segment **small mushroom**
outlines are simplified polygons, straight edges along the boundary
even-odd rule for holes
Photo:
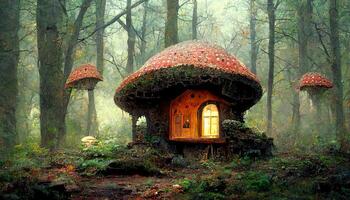
[[[322,124],[321,117],[322,116],[321,109],[322,109],[321,104],[321,100],[323,95],[325,91],[333,87],[333,85],[332,81],[327,78],[319,73],[314,72],[311,72],[304,74],[300,80],[299,85],[299,89],[302,91],[307,91],[311,99],[313,105],[315,105],[316,109],[316,116],[314,117],[316,120],[316,126],[319,130],[319,132],[322,132],[321,128]]]
[[[74,70],[72,71],[67,80],[65,84],[65,89],[72,88],[74,88],[80,90],[86,90],[90,91],[94,90],[95,87],[97,83],[98,82],[103,80],[102,76],[101,76],[96,67],[90,64],[85,64],[83,65],[78,67]],[[90,135],[92,119],[93,107],[89,105],[94,105],[93,100],[94,100],[93,93],[89,91],[89,103],[87,117],[88,115],[87,126],[87,134]]]
[[[93,90],[98,82],[103,80],[102,76],[101,76],[96,67],[90,64],[85,64],[81,66],[72,71],[67,80],[65,85],[65,89],[72,88],[83,90]]]
[[[81,139],[82,144],[86,147],[88,147],[96,143],[97,141],[95,137],[91,136],[86,136]]]
[[[304,74],[300,80],[300,84],[299,87],[301,91],[307,91],[313,101],[317,101],[325,91],[333,87],[333,83],[327,78],[319,73],[314,72],[310,72],[305,74]]]

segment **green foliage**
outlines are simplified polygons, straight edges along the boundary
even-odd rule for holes
[[[33,169],[42,168],[48,166],[49,162],[47,158],[48,152],[46,149],[42,148],[36,143],[28,143],[26,144],[16,145],[10,159],[2,161],[2,168],[6,170],[0,170],[0,181],[11,181],[9,180],[20,178],[24,176],[28,176],[30,171]]]
[[[259,192],[268,191],[270,188],[272,184],[270,176],[265,173],[261,172],[258,172],[250,171],[242,175],[241,182],[241,183],[246,191],[254,191]]]
[[[52,157],[56,157],[57,155],[49,154],[47,150],[40,147],[36,144],[29,143],[24,145],[18,145],[16,146],[11,159],[4,162],[3,160],[0,172],[0,199],[54,199],[52,200],[61,199],[67,199],[68,194],[63,191],[59,188],[52,187],[50,184],[44,183],[39,183],[36,175],[39,171],[50,167]],[[68,177],[63,174],[58,174],[57,181],[67,181],[69,177]]]
[[[113,138],[109,138],[101,140],[100,140],[96,143],[86,147],[85,146],[81,146],[81,153],[82,157],[78,159],[77,165],[78,169],[86,175],[93,175],[99,172],[100,171],[105,170],[111,162],[115,159],[115,155],[122,151],[124,147],[117,143],[115,139]]]
[[[233,159],[227,167],[227,168],[235,170],[240,169],[244,169],[248,168],[252,165],[253,161],[251,158],[244,156],[246,157],[241,157]]]
[[[190,180],[186,178],[182,180],[179,182],[180,187],[181,185],[185,191],[188,191],[194,183],[192,183],[194,182]]]
[[[105,140],[101,140],[95,144],[88,147],[82,147],[81,152],[82,157],[78,161],[77,165],[79,170],[85,175],[106,174],[130,174],[153,175],[160,175],[161,173],[157,165],[162,165],[165,161],[168,155],[165,153],[146,145],[135,145],[129,148],[126,147],[119,144],[113,139],[109,139]]]
[[[181,180],[179,184],[183,187],[184,191],[188,193],[187,194],[189,199],[202,200],[217,200],[226,199],[225,195],[223,193],[224,189],[226,186],[224,180],[220,178],[216,177],[211,177],[206,179],[194,181],[194,180],[185,179]]]
[[[208,160],[201,162],[201,166],[206,168],[210,170],[213,170],[217,168],[217,166],[218,168],[217,163],[216,164],[213,160],[209,159]]]
[[[269,175],[263,172],[259,171],[247,171],[249,172],[244,172],[236,174],[230,182],[225,190],[227,194],[231,195],[233,194],[248,195],[252,193],[259,192],[267,192],[271,190],[272,186],[272,181]]]
[[[242,130],[243,131],[247,129],[247,126],[243,123],[239,121],[235,120],[224,120],[222,124],[223,126],[223,128],[230,129],[238,130]]]
[[[87,160],[83,159],[79,159],[78,168],[80,171],[84,171],[89,172],[85,175],[93,175],[97,172],[103,170],[105,170],[112,161],[112,160],[107,159],[103,158],[95,158],[93,159]]]
[[[145,183],[148,187],[150,187],[154,185],[154,180],[150,178],[148,178]]]
[[[153,135],[147,134],[145,134],[144,138],[145,142],[152,144],[156,144],[159,143],[161,138],[160,137],[160,136]]]
[[[82,152],[84,157],[87,158],[106,157],[111,157],[121,149],[123,148],[120,144],[116,143],[117,142],[113,139],[107,139],[105,140],[101,140],[97,142],[97,143],[87,147],[81,146],[82,147],[81,152]]]

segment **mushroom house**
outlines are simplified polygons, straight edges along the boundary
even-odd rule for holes
[[[133,117],[133,139],[135,143],[140,137],[135,133],[137,118],[145,116],[147,124],[146,136],[159,136],[161,145],[166,143],[165,147],[173,147],[178,150],[190,146],[206,146],[210,145],[223,146],[228,143],[226,134],[223,125],[225,120],[232,120],[243,124],[244,112],[258,102],[262,95],[262,88],[256,76],[235,57],[231,55],[219,46],[200,41],[185,41],[169,47],[149,59],[142,68],[125,78],[116,90],[114,101],[117,105]]]

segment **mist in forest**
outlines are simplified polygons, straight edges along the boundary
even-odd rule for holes
[[[145,65],[149,64],[148,60],[172,45],[191,40],[217,45],[236,58],[238,65],[245,65],[261,86],[261,96],[251,106],[233,113],[239,115],[236,120],[265,137],[273,138],[274,152],[304,152],[317,153],[327,151],[349,152],[350,118],[350,0],[139,0],[0,0],[0,9],[0,158],[6,159],[22,149],[30,148],[51,152],[81,150],[82,138],[90,136],[104,144],[114,143],[119,147],[135,143],[136,137],[135,132],[154,130],[154,121],[144,114],[133,114],[123,107],[117,105],[126,105],[132,98],[125,101],[118,94],[118,88],[122,82]],[[72,72],[88,64],[93,66],[96,78],[74,85]],[[165,142],[161,139],[145,134],[145,141],[157,141],[161,147]],[[242,87],[236,87],[238,94],[248,92]],[[147,106],[146,102],[139,101],[135,106]],[[173,99],[171,91],[166,94]],[[181,150],[186,158],[185,151]]]
[[[332,48],[332,28],[329,24],[328,7],[326,1],[277,1],[275,7],[275,19],[273,87],[271,93],[271,129],[267,134],[273,137],[277,146],[282,143],[282,148],[291,148],[295,145],[309,147],[331,143],[336,143],[336,122],[337,86],[324,94],[321,101],[322,115],[315,118],[316,109],[306,92],[298,91],[298,82],[303,72],[319,72],[332,80],[337,80],[332,70],[334,63]],[[205,1],[197,0],[196,5],[196,16],[194,16],[194,1],[180,1],[178,7],[177,29],[179,42],[193,39],[193,26],[196,26],[195,38],[222,46],[252,70],[254,69],[264,89],[263,95],[258,104],[246,112],[245,121],[250,126],[266,132],[268,123],[267,116],[268,83],[269,75],[269,19],[266,1]],[[132,9],[130,23],[126,24],[124,15],[110,25],[105,27],[102,39],[104,44],[103,63],[103,73],[104,81],[98,84],[95,90],[95,101],[96,117],[94,121],[94,135],[118,137],[123,143],[131,140],[131,118],[114,104],[113,98],[115,89],[128,72],[128,47],[128,38],[132,37],[133,46],[131,71],[135,71],[141,67],[147,59],[164,48],[164,27],[167,18],[166,1],[149,1]],[[35,14],[37,1],[24,1],[17,5],[11,5],[20,13],[10,12],[18,17],[18,34],[19,54],[16,74],[18,81],[16,112],[17,138],[20,143],[29,140],[40,141],[40,82],[38,66],[39,60],[37,34],[39,20]],[[70,56],[72,68],[85,63],[96,63],[97,56],[96,49],[97,35],[95,19],[97,3],[74,1],[68,1],[65,6],[67,10],[54,20],[63,28],[58,34],[61,54],[59,59],[62,67],[67,63],[66,59]],[[343,126],[349,124],[346,120],[350,109],[348,93],[349,71],[347,65],[349,64],[348,45],[349,26],[347,16],[349,5],[348,1],[338,1],[338,43],[335,47],[339,48],[341,57],[339,68],[343,77],[340,81],[343,93],[342,101],[343,107]],[[72,146],[88,133],[86,115],[88,107],[88,96],[86,91],[72,91],[65,120],[67,141],[64,145]],[[102,21],[107,22],[124,10],[127,2],[121,1],[107,1],[102,16]],[[68,42],[75,30],[82,3],[88,5],[83,17],[78,35],[72,43]],[[69,56],[66,51],[74,43]],[[322,133],[318,133],[318,125],[322,125]],[[13,70],[10,66],[2,71],[7,74],[5,70]],[[295,123],[299,124],[295,131]],[[7,25],[4,20],[2,27]]]

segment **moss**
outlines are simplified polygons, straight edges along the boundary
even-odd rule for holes
[[[241,95],[245,94],[244,103],[240,102],[240,109],[246,109],[255,104],[262,94],[262,89],[259,83],[236,74],[229,74],[213,68],[201,68],[190,66],[178,66],[176,67],[160,69],[154,72],[147,74],[141,76],[124,86],[120,91],[115,94],[115,102],[124,109],[131,111],[131,110],[139,107],[140,105],[132,101],[143,98],[143,92],[152,93],[152,95],[158,98],[162,91],[171,88],[178,87],[183,89],[188,87],[205,86],[209,84],[213,87],[217,87],[220,91],[225,82],[233,81],[237,81],[241,83],[247,93],[240,93]],[[141,92],[141,96],[137,96],[137,92]]]
[[[127,160],[117,160],[113,161],[104,169],[99,171],[100,174],[107,175],[115,174],[122,175],[130,175],[137,174],[147,176],[152,176],[156,175],[157,176],[161,175],[160,171],[154,164],[149,161],[140,159],[131,159]]]
[[[247,157],[239,157],[232,159],[232,160],[226,168],[234,170],[240,170],[249,168],[252,165],[253,161],[251,158]]]
[[[223,192],[226,187],[226,183],[223,178],[218,177],[214,176],[215,177],[208,177],[204,179],[198,180],[193,180],[185,179],[180,182],[180,184],[184,189],[185,192],[188,199],[196,199],[201,200],[199,199],[208,200],[217,200],[226,199],[226,197],[224,193]]]
[[[233,120],[225,120],[222,125],[223,125],[223,128],[226,129],[230,129],[242,131],[246,131],[248,129],[245,124],[239,121]]]
[[[270,190],[271,184],[272,184],[271,179],[271,177],[265,173],[261,172],[249,171],[251,172],[246,173],[243,175],[241,180],[247,192],[248,191],[252,191],[261,192]]]
[[[78,160],[77,164],[79,172],[84,175],[93,175],[97,174],[101,175],[116,174],[137,174],[149,176],[155,175],[157,176],[162,174],[160,168],[164,166],[169,160],[172,156],[165,152],[159,151],[159,150],[147,145],[134,145],[127,148],[123,146],[118,145],[113,142],[101,142],[81,150],[82,157]]]
[[[272,155],[273,142],[273,138],[269,138],[263,133],[259,133],[247,127],[241,122],[234,120],[224,120],[222,124],[222,131],[227,137],[229,145],[229,150],[231,154],[238,154],[245,157],[255,158],[258,157],[267,157]]]

